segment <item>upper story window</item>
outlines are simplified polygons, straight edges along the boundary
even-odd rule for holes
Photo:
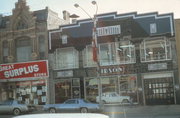
[[[155,38],[157,39],[153,38],[155,39],[151,39],[145,40],[143,41],[140,46],[141,52],[141,61],[143,62],[150,61],[154,61],[167,60],[171,59],[171,45],[170,41],[164,38]]]
[[[20,20],[21,21],[18,21],[16,28],[17,30],[26,29],[28,28],[28,26],[24,21]]]
[[[93,52],[92,45],[88,45],[88,47],[87,45],[83,52],[83,56],[84,54],[83,58],[84,62],[83,60],[84,63],[83,63],[85,67],[91,67],[96,66],[96,64],[93,60]]]
[[[121,64],[134,63],[135,61],[135,47],[136,46],[132,45],[130,41],[119,41],[121,42],[116,42],[104,44],[100,44],[100,65],[112,65]]]
[[[62,37],[62,44],[67,44],[68,43],[68,39],[67,35],[62,35],[61,39]]]
[[[151,25],[150,23],[150,32],[151,34],[156,33],[157,33],[157,28],[156,23],[152,23]]]
[[[22,62],[29,61],[33,58],[31,58],[32,51],[31,40],[26,38],[22,38],[24,39],[17,39],[16,42],[16,56],[17,62]]]
[[[39,36],[39,55],[40,59],[45,59],[46,46],[45,43],[45,37],[43,36]]]
[[[59,49],[56,49],[55,55],[55,59],[54,63],[55,61],[54,65],[55,69],[67,69],[78,68],[79,66],[79,54],[77,50],[73,48],[63,48]]]
[[[8,41],[3,41],[3,62],[6,63],[8,62],[9,49],[8,46]]]

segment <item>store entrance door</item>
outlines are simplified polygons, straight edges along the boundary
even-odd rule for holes
[[[79,98],[81,97],[80,90],[81,92],[80,87],[80,79],[78,78],[74,78],[72,79],[63,79],[59,81],[55,84],[55,103],[61,103],[68,99],[75,98]]]
[[[72,93],[71,88],[71,79],[67,80],[62,80],[55,84],[55,103],[61,103],[65,101],[66,100],[71,98],[71,91]]]
[[[174,93],[173,82],[173,78],[171,77],[167,78],[160,78],[154,79],[156,78],[150,79],[144,79],[144,86],[145,100],[147,105],[160,105],[169,104],[173,104],[175,103],[174,98]]]

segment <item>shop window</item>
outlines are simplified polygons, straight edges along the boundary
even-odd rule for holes
[[[155,39],[151,39],[145,40],[141,43],[140,47],[141,51],[141,61],[143,62],[150,61],[154,61],[167,60],[171,59],[171,46],[170,41],[165,39],[166,38],[157,38]]]
[[[20,82],[16,82],[16,97],[19,102],[27,104],[43,105],[46,103],[46,88],[45,84],[46,85],[44,80],[40,80],[42,81],[32,81]]]
[[[136,81],[136,76],[132,75],[126,75],[128,76],[123,76],[119,77],[119,87],[120,95],[123,96],[130,96],[130,97],[133,101],[134,102],[138,102],[137,97],[137,81],[136,83],[137,79]]]
[[[65,48],[61,49],[57,49],[55,53],[55,69],[67,69],[78,68],[79,66],[79,55],[78,51],[73,48]]]
[[[123,76],[117,77],[119,76],[109,77],[101,77],[100,80],[100,84],[99,84],[99,80],[96,78],[86,78],[85,81],[85,96],[87,100],[94,102],[96,102],[96,97],[98,96],[99,92],[100,91],[101,91],[102,95],[106,95],[106,93],[115,93],[120,95],[121,96],[130,96],[130,97],[133,101],[134,102],[138,102],[137,90],[136,77],[135,75],[126,75],[128,76]],[[100,85],[101,90],[99,90],[99,85]]]
[[[3,41],[3,61],[4,63],[8,63],[8,59],[9,51],[8,53],[9,49],[8,46],[8,41]]]
[[[31,59],[32,48],[31,44],[31,40],[26,38],[22,38],[24,39],[20,39],[16,40],[16,54],[17,62],[19,62],[30,61]]]
[[[39,36],[39,58],[41,59],[45,59],[45,54],[46,48],[45,41],[45,37],[43,36]]]
[[[96,96],[98,96],[98,79],[96,78],[88,78],[86,79],[85,80],[85,85],[86,91],[85,89],[86,93],[86,99],[92,102],[96,102]]]
[[[84,63],[83,63],[85,67],[92,67],[96,66],[96,64],[93,60],[93,52],[92,45],[87,45],[89,46],[86,46],[85,50],[83,52],[83,58],[84,62],[83,60]]]
[[[106,78],[108,77],[104,78],[101,78],[102,89],[102,93],[113,92],[119,93],[118,88],[118,79],[119,78],[115,77]]]
[[[100,44],[100,64],[103,65],[114,65],[118,64],[133,63],[135,62],[135,46],[130,43],[132,42],[128,41],[123,41],[119,42],[103,44]]]

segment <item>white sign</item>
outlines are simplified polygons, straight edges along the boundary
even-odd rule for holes
[[[73,71],[71,70],[67,71],[63,71],[57,72],[57,77],[73,77]]]
[[[153,64],[148,64],[148,70],[156,70],[167,69],[167,63],[157,63]]]
[[[101,27],[97,28],[97,35],[100,36],[114,35],[119,34],[121,33],[121,29],[120,25],[117,25],[113,26]]]
[[[42,90],[37,90],[37,95],[42,95]]]
[[[42,102],[46,102],[46,96],[42,96],[41,99]]]
[[[35,86],[36,87],[32,87],[32,92],[36,92],[37,91],[37,87]]]
[[[111,66],[113,67],[101,67],[100,71],[102,75],[107,74],[119,74],[124,72],[124,68],[122,67],[115,67]]]

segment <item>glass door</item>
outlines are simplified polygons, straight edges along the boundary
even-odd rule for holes
[[[67,80],[69,79],[65,80],[58,81],[55,85],[55,103],[61,103],[68,99],[72,98],[72,93],[71,88],[72,84],[71,86],[72,82],[71,84],[71,79]]]

